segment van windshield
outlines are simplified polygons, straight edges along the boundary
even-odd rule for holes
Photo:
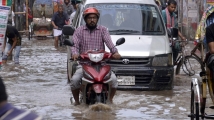
[[[91,7],[95,7],[99,10],[100,14],[100,18],[98,22],[98,24],[107,27],[111,35],[127,34],[140,35],[164,35],[165,31],[162,19],[161,20],[160,14],[157,7],[152,5],[136,4],[116,4],[101,3],[97,4],[90,4],[85,7],[86,8]],[[81,23],[81,25],[85,24],[84,20],[82,18]]]

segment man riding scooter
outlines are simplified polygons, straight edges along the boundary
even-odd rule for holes
[[[112,54],[113,59],[119,59],[122,57],[121,56],[118,52],[118,51],[114,46],[114,44],[113,44],[109,33],[106,27],[99,25],[97,25],[100,15],[100,14],[96,8],[90,7],[85,10],[83,14],[84,20],[86,24],[86,25],[81,26],[74,31],[73,37],[74,47],[72,47],[72,58],[73,60],[77,60],[80,54],[85,52],[89,50],[99,49],[100,50],[105,50],[105,47],[104,42],[106,45],[110,50],[113,55]],[[79,99],[79,95],[81,83],[81,80],[83,76],[82,66],[80,65],[78,65],[76,69],[76,71],[72,77],[71,82],[71,88],[73,96],[75,100],[75,104],[73,105],[78,105],[80,104]],[[110,97],[110,101],[108,102],[112,103],[112,100],[116,91],[117,85],[117,79],[114,73],[112,71],[111,77],[112,81],[112,85]]]

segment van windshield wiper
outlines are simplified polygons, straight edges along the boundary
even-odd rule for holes
[[[118,29],[116,30],[111,30],[108,32],[116,32],[116,34],[124,34],[135,33],[139,33],[141,32],[136,30],[122,29]]]

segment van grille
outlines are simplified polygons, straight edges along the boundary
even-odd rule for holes
[[[146,85],[150,84],[150,83],[152,79],[153,75],[135,75],[135,84],[138,85]]]
[[[162,76],[164,77],[160,77],[156,78],[157,83],[163,83],[161,84],[168,83],[170,82],[170,76]]]
[[[119,60],[110,60],[106,62],[111,65],[111,64],[114,65],[148,65],[150,62],[150,58],[123,58]],[[128,64],[127,62],[128,59]]]

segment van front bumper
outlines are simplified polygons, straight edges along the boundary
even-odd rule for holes
[[[118,89],[128,90],[169,90],[173,89],[174,71],[174,67],[172,66],[168,66],[170,67],[112,67],[112,71],[117,75],[115,76],[135,76],[135,85],[118,85]]]

